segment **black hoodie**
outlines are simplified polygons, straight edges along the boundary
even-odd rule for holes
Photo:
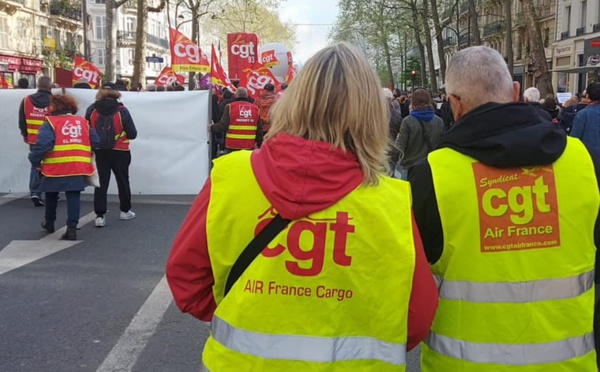
[[[113,116],[118,112],[121,114],[121,118],[124,130],[129,140],[134,140],[137,136],[137,131],[132,118],[129,112],[121,102],[113,99],[105,99],[94,102],[92,105],[90,105],[86,111],[85,118],[89,122],[93,111],[95,110],[104,115]]]
[[[34,106],[38,108],[47,108],[50,104],[50,96],[53,94],[49,91],[38,90],[37,92],[29,96],[32,100]],[[21,134],[26,141],[27,135],[26,118],[24,108],[24,100],[20,103],[19,114],[19,127]]]
[[[542,165],[554,163],[564,152],[567,140],[565,132],[553,124],[536,107],[521,103],[504,104],[490,103],[481,106],[462,117],[443,138],[438,148],[449,148],[474,158],[487,165],[499,168],[510,168]],[[416,221],[422,236],[423,243],[429,262],[433,264],[440,258],[443,248],[443,235],[430,166],[425,159],[410,170],[409,177],[413,195],[413,205]],[[600,180],[600,157],[591,151],[598,180]],[[600,242],[599,228],[596,223],[595,241],[597,247]]]

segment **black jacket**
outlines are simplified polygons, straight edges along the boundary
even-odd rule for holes
[[[86,120],[90,121],[91,116],[94,110],[97,110],[100,114],[112,116],[118,112],[120,113],[124,131],[125,131],[126,135],[129,140],[134,140],[137,136],[137,130],[128,109],[119,101],[112,99],[106,99],[95,102],[87,108],[85,116]]]
[[[50,96],[53,94],[49,91],[45,91],[39,90],[30,96],[35,107],[40,108],[47,108],[50,104]],[[27,135],[26,118],[24,108],[24,100],[20,103],[19,114],[19,119],[18,123],[20,131],[22,136],[26,141]]]
[[[520,103],[508,104],[489,103],[478,108],[461,118],[443,138],[438,148],[449,148],[474,158],[487,165],[500,168],[509,168],[542,165],[554,163],[562,154],[566,146],[566,135],[563,130],[553,124],[540,114],[540,110],[532,106]],[[433,264],[439,260],[443,250],[443,235],[430,166],[426,160],[413,167],[408,177],[411,184],[415,217],[429,262]],[[600,156],[590,150],[596,171],[597,178],[600,183]],[[599,226],[596,222],[595,241],[598,247],[600,242]]]
[[[222,132],[226,133],[229,127],[230,123],[230,114],[229,105],[225,106],[225,107],[220,120],[219,123],[215,124],[210,127],[211,132],[216,133]],[[262,144],[263,138],[262,121],[259,116],[258,121],[256,139],[257,146],[260,147]],[[233,102],[237,102],[241,101],[251,103],[253,104],[254,99],[242,97],[233,100]]]

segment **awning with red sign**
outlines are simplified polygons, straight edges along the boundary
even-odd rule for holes
[[[7,64],[8,66],[8,72],[13,72],[18,70],[21,64],[21,58],[9,56],[6,56],[0,55],[0,63]]]
[[[35,59],[21,58],[21,64],[19,68],[19,71],[25,73],[32,73],[34,74],[42,70],[43,66],[43,61],[41,60]]]

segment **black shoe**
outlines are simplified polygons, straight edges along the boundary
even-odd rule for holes
[[[76,229],[77,228],[67,228],[66,232],[61,236],[61,240],[70,240],[72,241],[77,240]]]
[[[41,207],[45,205],[41,198],[37,196],[32,196],[31,199],[35,207]]]
[[[55,232],[54,221],[43,221],[41,225],[43,231],[50,233],[54,233]]]

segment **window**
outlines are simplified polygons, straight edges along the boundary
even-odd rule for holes
[[[105,4],[105,0],[94,0],[94,3],[97,4]]]
[[[584,0],[581,3],[581,10],[580,27],[586,27],[587,19],[587,2],[588,1]]]
[[[106,17],[104,16],[95,16],[95,35],[97,40],[105,40],[106,36]]]
[[[135,21],[135,19],[130,17],[127,17],[125,21],[125,30],[130,32],[135,30],[135,25],[134,27]]]
[[[565,9],[566,21],[564,31],[569,32],[570,32],[571,20],[571,6],[567,6]]]
[[[98,50],[97,48],[96,59],[96,63],[99,65],[105,65],[105,49],[101,48],[99,48]]]
[[[5,17],[0,17],[0,48],[8,49],[9,47],[9,38],[8,19]]]
[[[546,47],[546,49],[549,45],[550,32],[550,28],[545,28],[542,33],[544,43],[544,47]]]
[[[128,62],[129,66],[132,66],[134,61],[134,51],[133,49],[129,49],[128,52]]]

